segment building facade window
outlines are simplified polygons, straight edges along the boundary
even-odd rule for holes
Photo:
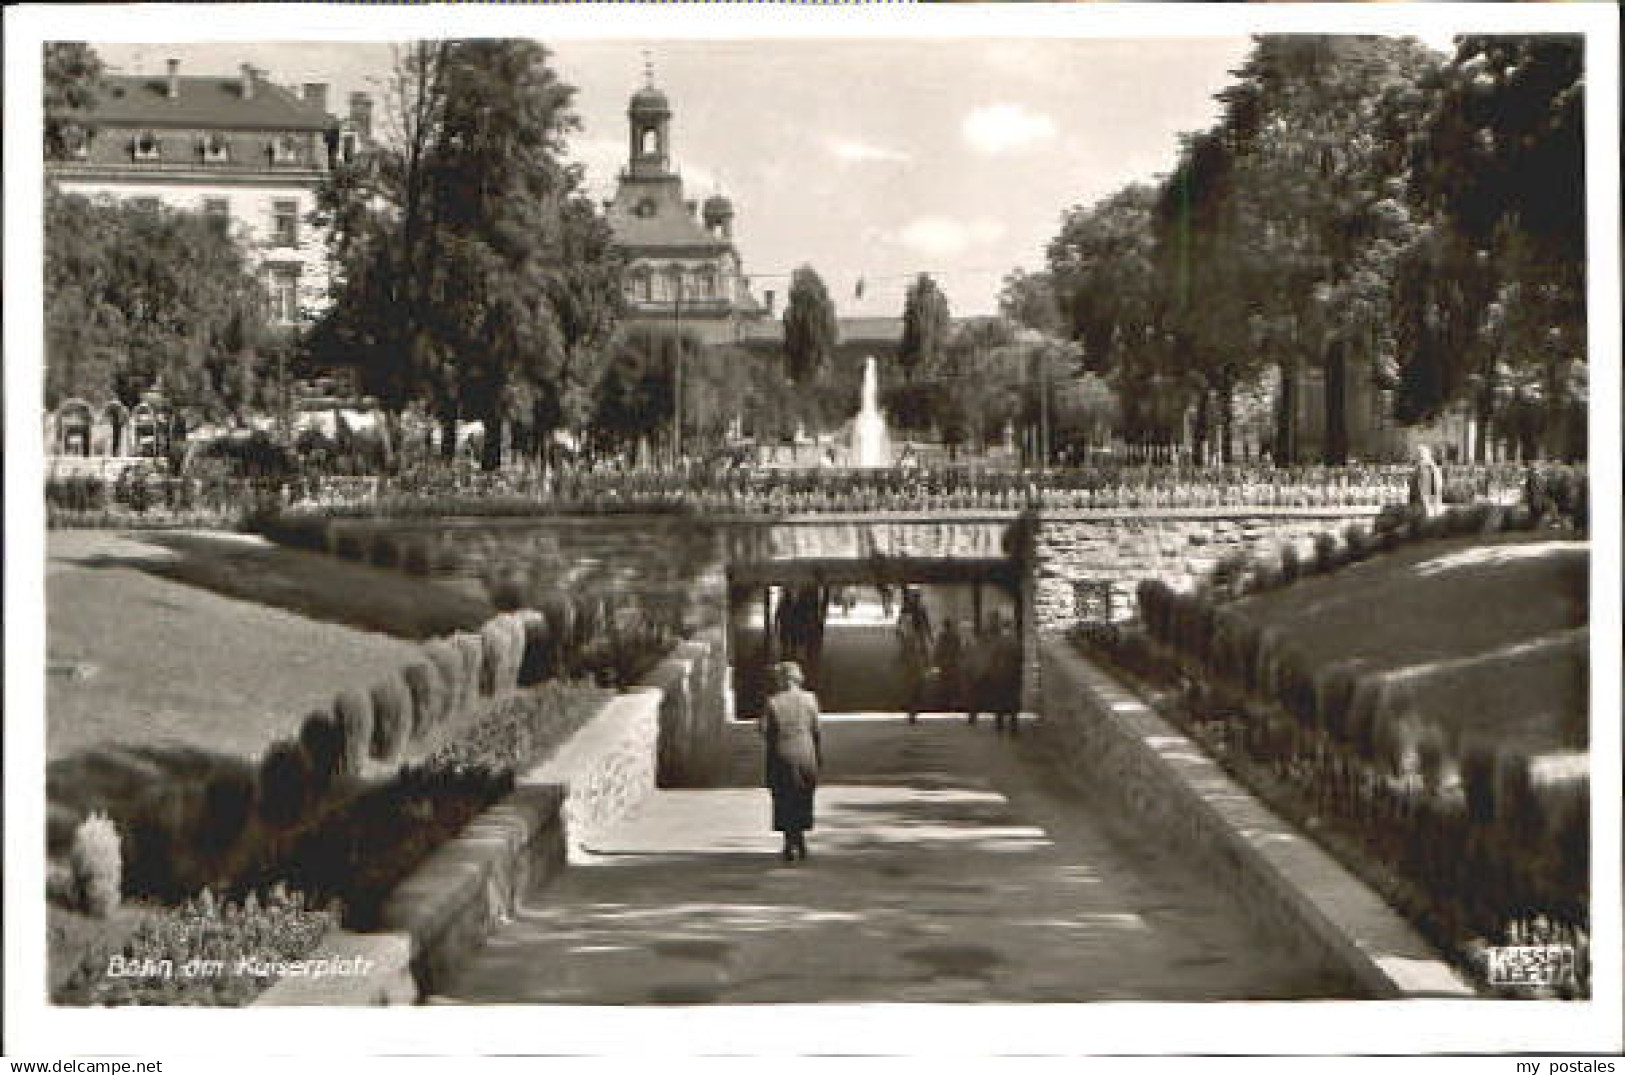
[[[229,143],[223,135],[216,133],[205,137],[203,144],[203,155],[206,162],[221,163],[230,161]]]
[[[134,141],[133,148],[134,157],[138,160],[160,160],[161,152],[160,142],[151,131],[138,135]]]
[[[299,284],[299,269],[295,266],[278,266],[271,269],[269,282],[270,300],[270,318],[274,323],[286,325],[296,323],[299,318],[298,288]]]
[[[297,160],[299,156],[299,146],[297,141],[291,134],[273,138],[270,144],[270,153],[272,161],[276,163],[288,163]]]
[[[298,202],[293,200],[278,200],[273,203],[273,217],[272,240],[274,246],[289,247],[297,246],[299,241]]]

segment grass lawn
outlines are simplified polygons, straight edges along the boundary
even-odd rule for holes
[[[367,688],[420,656],[414,640],[433,627],[478,623],[486,613],[478,601],[446,588],[321,556],[271,548],[255,539],[183,534],[123,535],[102,531],[52,531],[47,540],[47,755],[52,760],[92,746],[180,745],[247,757],[296,729],[308,711],[328,704],[342,688]]]
[[[1395,677],[1411,689],[1417,710],[1462,743],[1485,741],[1538,753],[1585,750],[1588,742],[1588,628],[1589,544],[1534,535],[1502,535],[1425,542],[1237,602],[1236,609],[1280,630],[1284,641],[1315,666],[1357,659],[1367,672]]]

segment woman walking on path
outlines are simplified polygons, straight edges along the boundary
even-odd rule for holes
[[[817,696],[803,689],[801,668],[794,662],[783,662],[774,668],[775,692],[769,699],[760,729],[765,741],[765,777],[772,796],[773,828],[784,835],[781,857],[786,861],[807,858],[806,831],[814,827],[814,799],[822,757]]]

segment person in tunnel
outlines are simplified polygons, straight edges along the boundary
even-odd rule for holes
[[[814,827],[814,799],[823,758],[819,722],[819,708],[816,696],[802,688],[802,671],[794,661],[784,661],[774,667],[774,693],[770,696],[760,728],[765,747],[765,782],[771,793],[773,829],[783,834],[782,859],[787,862],[809,857],[805,833]]]
[[[995,614],[989,631],[979,646],[981,659],[978,663],[980,681],[976,688],[980,706],[993,714],[996,731],[1016,734],[1021,692],[1021,653],[1020,642],[1011,625],[1002,616]]]
[[[933,653],[933,662],[937,670],[942,707],[946,711],[966,710],[970,724],[974,724],[976,715],[966,697],[965,639],[954,620],[946,618],[938,634]]]

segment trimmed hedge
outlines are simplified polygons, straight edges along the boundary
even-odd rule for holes
[[[376,760],[387,762],[394,759],[408,740],[414,718],[411,709],[411,696],[400,676],[392,676],[377,684],[371,689],[370,696],[373,714],[370,754]]]
[[[374,721],[371,695],[354,689],[340,694],[335,701],[334,711],[343,739],[344,771],[353,774],[361,774],[372,746]]]
[[[440,705],[436,713],[434,723],[438,724],[447,721],[461,707],[465,691],[463,658],[460,651],[449,638],[433,640],[425,646],[425,655],[437,672],[441,683]]]
[[[259,816],[271,829],[284,830],[296,825],[304,816],[310,796],[308,765],[302,750],[293,743],[284,741],[274,744],[263,757],[259,770]]]
[[[411,697],[412,720],[409,737],[414,741],[420,740],[443,719],[445,688],[435,664],[428,659],[408,666],[402,671],[402,679]]]
[[[306,717],[300,728],[299,741],[308,761],[313,794],[319,797],[327,793],[336,779],[346,770],[346,735],[339,722],[327,711],[316,711]]]

